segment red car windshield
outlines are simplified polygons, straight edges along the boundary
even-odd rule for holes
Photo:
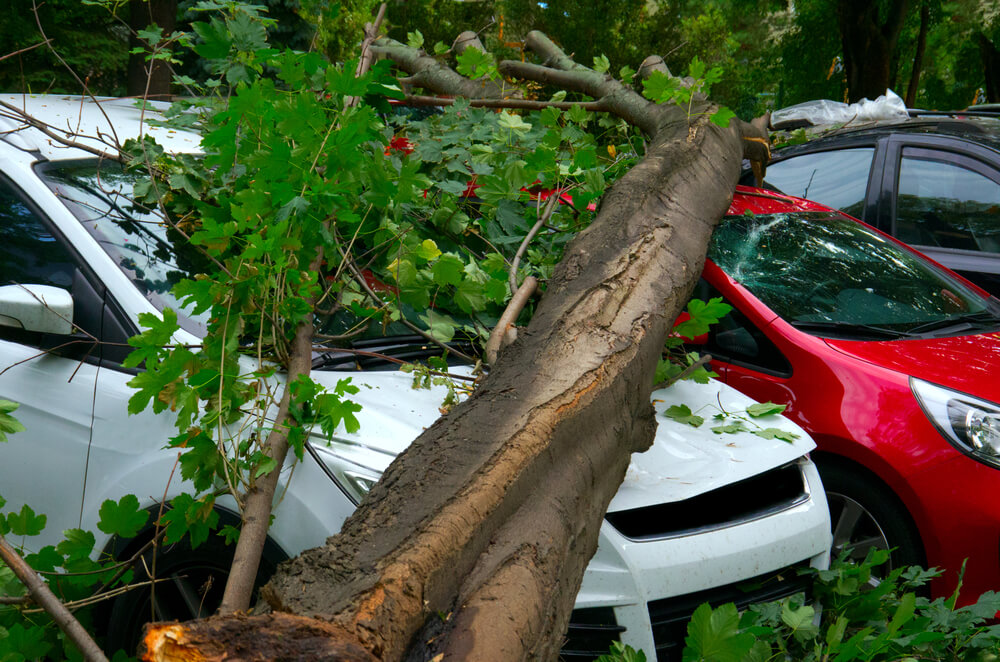
[[[961,281],[888,238],[847,217],[833,212],[791,212],[775,214],[727,216],[715,231],[707,254],[718,266],[789,323],[813,335],[869,339],[924,335],[955,335],[1000,326],[995,305]]]

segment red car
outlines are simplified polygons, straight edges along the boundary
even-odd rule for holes
[[[946,572],[932,587],[937,596],[952,591],[963,563],[967,559],[962,596],[970,600],[987,590],[1000,590],[1000,301],[902,243],[842,213],[804,200],[739,186],[729,213],[713,234],[702,279],[694,295],[702,299],[720,295],[735,308],[703,341],[721,379],[757,400],[785,403],[788,415],[811,434],[819,446],[813,456],[822,476],[831,505],[835,554],[846,547],[862,557],[870,546],[895,548],[891,563],[937,566]]]

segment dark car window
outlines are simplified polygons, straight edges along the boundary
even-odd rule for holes
[[[820,152],[793,157],[771,164],[767,168],[765,182],[767,186],[787,194],[810,199],[860,218],[863,212],[874,148],[864,147]]]
[[[0,252],[0,286],[14,283],[47,285],[70,289],[73,283],[75,263],[65,248],[48,229],[43,221],[25,203],[18,193],[5,181],[0,178],[0,244],[3,248]]]
[[[895,235],[902,241],[916,245],[1000,253],[1000,184],[981,173],[954,163],[931,159],[916,150],[904,149],[900,166],[896,206]]]
[[[727,216],[713,234],[708,255],[721,268],[784,319],[807,332],[823,336],[884,337],[888,334],[922,333],[926,328],[945,329],[960,323],[966,328],[974,322],[997,325],[997,318],[988,299],[918,255],[864,225],[839,214],[820,212]]]
[[[777,376],[788,377],[792,375],[792,367],[778,348],[744,315],[735,307],[709,330],[707,341],[703,347],[691,346],[694,350],[707,353],[718,360],[757,370]],[[702,277],[696,286],[693,296],[706,301],[723,295]]]

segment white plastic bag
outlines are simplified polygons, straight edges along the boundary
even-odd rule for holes
[[[867,122],[882,120],[905,119],[908,115],[905,104],[902,99],[891,90],[886,89],[886,94],[872,100],[866,98],[853,104],[849,104],[827,100],[815,100],[794,105],[773,112],[771,118],[771,126],[777,130],[788,124],[802,125],[803,121],[813,125],[839,124]]]

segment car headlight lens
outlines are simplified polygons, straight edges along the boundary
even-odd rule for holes
[[[949,442],[959,450],[979,461],[1000,469],[1000,405],[992,402],[910,377],[910,386],[924,412]]]
[[[383,469],[376,465],[389,462],[395,456],[380,450],[376,450],[359,443],[334,437],[328,444],[321,442],[313,442],[309,444],[310,452],[321,464],[325,472],[357,506],[362,499],[381,477]]]

